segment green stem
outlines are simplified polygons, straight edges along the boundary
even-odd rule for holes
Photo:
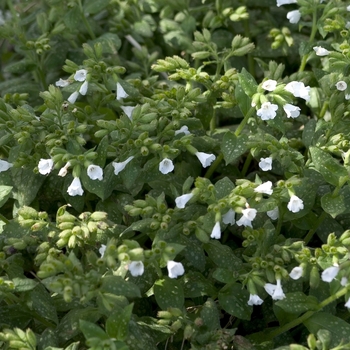
[[[4,224],[8,224],[11,222],[0,213],[0,220],[4,222],[6,223]]]
[[[241,176],[244,177],[245,177],[245,176],[250,165],[253,158],[251,154],[252,153],[248,153],[248,155],[245,161],[243,168],[241,172]]]
[[[319,226],[323,221],[326,217],[327,216],[326,212],[322,212],[313,228],[309,230],[309,231],[305,237],[304,240],[305,244],[308,244],[311,239],[318,228]]]
[[[78,0],[78,3],[81,14],[82,20],[90,36],[92,40],[96,39],[96,37],[90,25],[85,16],[81,1],[82,0]]]
[[[282,227],[283,219],[283,214],[280,214],[278,218],[277,225],[275,232],[275,236],[277,237],[280,233]]]
[[[248,121],[250,117],[254,114],[255,110],[254,106],[253,108],[252,106],[249,111],[248,111],[246,115],[238,127],[235,132],[235,136],[237,136],[238,137],[244,128]]]
[[[214,132],[214,131],[216,128],[216,116],[215,109],[213,109],[212,118],[210,122],[210,131],[213,132]]]
[[[223,159],[223,155],[221,152],[216,159],[211,165],[204,176],[206,178],[210,178]]]

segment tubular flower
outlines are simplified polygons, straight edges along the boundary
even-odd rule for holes
[[[131,156],[128,158],[123,162],[112,162],[113,168],[114,166],[114,171],[115,175],[118,175],[121,171],[125,169],[126,165],[135,157],[133,156]]]
[[[67,191],[70,196],[81,196],[83,195],[84,191],[82,187],[80,179],[77,177],[75,177],[72,182],[70,186],[68,187]]]
[[[247,304],[251,306],[256,305],[260,305],[264,302],[263,301],[258,295],[254,294],[250,294],[249,300],[248,300]]]
[[[272,300],[282,300],[286,297],[283,291],[280,278],[276,280],[276,285],[270,283],[266,283],[264,287],[265,291],[274,299]]]
[[[13,164],[8,162],[4,160],[0,160],[0,173],[6,171],[13,166]]]
[[[248,227],[246,226],[252,227],[252,222],[255,218],[257,213],[257,210],[252,208],[247,208],[242,210],[242,217],[235,223],[239,226],[243,226]]]
[[[288,210],[289,210],[294,213],[300,212],[299,211],[304,209],[304,207],[303,200],[302,200],[298,197],[296,195],[292,195],[290,198],[290,200],[287,206]]]
[[[58,87],[65,87],[71,84],[70,83],[68,80],[63,80],[61,77],[56,83],[55,81],[55,85]]]
[[[118,101],[129,96],[124,89],[120,83],[117,83],[116,86],[116,98]]]
[[[106,245],[102,244],[101,245],[100,249],[99,247],[99,252],[101,256],[101,258],[103,258],[106,250]]]
[[[133,106],[121,106],[121,108],[123,111],[132,122],[132,116],[133,110],[136,108]]]
[[[297,0],[277,0],[277,6],[279,7],[283,5],[290,4],[298,3],[297,2]]]
[[[79,90],[79,93],[82,95],[86,95],[88,87],[88,81],[84,81],[84,82],[81,86]]]
[[[335,84],[335,85],[337,89],[337,90],[341,91],[345,91],[347,88],[347,83],[344,81],[340,81]]]
[[[38,169],[40,174],[43,175],[47,175],[52,171],[54,164],[53,160],[51,159],[40,159],[39,163],[38,164]]]
[[[211,233],[210,237],[216,239],[220,239],[221,237],[221,232],[220,223],[221,222],[217,221],[214,226]]]
[[[315,52],[317,56],[326,56],[330,54],[330,52],[326,49],[320,46],[317,46],[313,47],[313,49]]]
[[[185,207],[187,203],[193,196],[193,194],[191,193],[187,194],[185,194],[180,196],[175,199],[176,207],[180,209],[186,208]]]
[[[222,220],[224,224],[228,224],[233,225],[235,222],[235,213],[233,209],[229,209],[227,213],[222,216]]]
[[[168,159],[169,158],[164,158],[159,164],[159,171],[163,174],[167,174],[173,171],[174,170],[174,166],[172,160]]]
[[[272,170],[272,158],[270,157],[266,157],[268,158],[260,158],[259,166],[262,171],[267,171]]]
[[[71,163],[69,162],[67,162],[66,165],[59,170],[58,176],[65,177],[67,175],[68,169],[71,165]]]
[[[128,268],[130,272],[133,277],[141,276],[144,272],[144,265],[142,261],[132,261],[128,266]]]
[[[272,182],[270,181],[268,181],[258,186],[254,189],[254,192],[266,194],[271,195],[273,193],[272,186]]]
[[[183,125],[180,129],[175,131],[175,135],[177,135],[183,133],[186,135],[189,135],[190,133],[188,127],[185,125]]]
[[[183,275],[185,271],[183,266],[182,263],[177,262],[173,261],[168,261],[167,264],[168,274],[169,278],[176,278],[179,276]]]
[[[275,208],[271,210],[266,212],[266,214],[271,218],[269,219],[274,220],[278,219],[279,215],[279,210],[277,206],[276,208]]]
[[[270,120],[275,118],[276,116],[276,112],[278,108],[278,105],[274,104],[272,104],[269,102],[264,102],[263,104],[262,102],[261,108],[257,110],[257,115],[263,120]]]
[[[300,266],[296,266],[298,267],[294,267],[289,274],[289,275],[292,279],[297,280],[302,277],[303,272],[303,268]]]
[[[310,86],[305,86],[303,82],[293,81],[292,81],[285,86],[285,90],[293,94],[294,98],[295,97],[303,98],[305,101],[309,101],[310,97]]]
[[[202,152],[196,152],[195,154],[201,163],[203,167],[204,168],[205,168],[211,165],[211,164],[216,158],[217,157],[213,154],[209,154]]]
[[[277,85],[277,81],[275,80],[269,79],[265,81],[262,84],[262,88],[268,91],[273,91],[275,90]]]
[[[337,275],[340,269],[339,266],[333,266],[326,268],[322,273],[321,277],[322,281],[327,282],[329,283],[333,281],[333,280]]]
[[[81,82],[83,82],[87,79],[86,78],[88,71],[84,69],[83,69],[76,71],[76,73],[74,75],[74,80]]]
[[[300,108],[291,104],[285,104],[283,107],[283,108],[287,115],[287,118],[297,118],[300,114]]]
[[[88,166],[87,170],[87,174],[90,179],[95,180],[103,180],[103,170],[100,166],[92,164]]]
[[[288,11],[287,16],[286,16],[290,23],[294,24],[298,23],[301,17],[301,14],[299,10],[294,10],[289,12]]]
[[[74,91],[68,98],[67,100],[72,104],[74,104],[76,101],[79,95],[79,92],[78,91]]]

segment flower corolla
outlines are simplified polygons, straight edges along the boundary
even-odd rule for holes
[[[271,296],[273,300],[282,300],[286,297],[283,291],[280,279],[277,279],[276,284],[266,283],[264,287],[265,291]]]
[[[112,166],[114,167],[114,174],[117,175],[123,170],[124,170],[126,166],[134,157],[135,156],[131,156],[128,158],[123,162],[112,162]]]
[[[183,133],[186,135],[189,135],[190,133],[188,127],[185,125],[183,125],[180,129],[175,131],[175,135],[177,135]]]
[[[159,171],[163,174],[167,174],[173,171],[174,169],[174,165],[172,161],[173,160],[167,159],[169,158],[164,158],[159,164]]]
[[[263,104],[262,102],[261,108],[257,110],[257,115],[263,120],[270,120],[275,118],[276,116],[276,112],[278,108],[278,105],[274,104],[273,104],[270,102],[264,102]]]
[[[70,186],[68,187],[67,191],[70,196],[81,196],[83,195],[84,191],[82,187],[80,179],[77,177],[75,177],[72,182]]]
[[[182,263],[173,261],[168,261],[167,264],[168,274],[169,278],[176,278],[179,276],[183,275],[185,271],[183,266]]]
[[[228,224],[233,225],[235,222],[235,211],[233,209],[229,209],[227,213],[222,216],[222,220],[224,224]]]
[[[128,268],[130,272],[133,277],[141,276],[144,272],[144,265],[142,261],[132,261],[128,266]]]
[[[210,237],[216,239],[220,239],[221,237],[221,232],[220,223],[221,222],[217,221],[214,226],[211,233]]]
[[[294,213],[300,212],[299,211],[304,209],[304,207],[303,200],[296,196],[297,195],[292,195],[290,198],[289,202],[287,205],[288,210]]]
[[[340,269],[339,266],[332,266],[327,268],[322,272],[321,277],[322,281],[327,282],[329,283],[333,281],[333,280],[337,275]]]
[[[285,90],[293,94],[294,97],[298,97],[302,98],[306,101],[309,101],[310,97],[310,86],[305,86],[303,82],[293,81],[292,81],[285,86]]]
[[[275,208],[271,210],[266,212],[266,214],[271,218],[269,219],[274,220],[278,219],[279,215],[279,210],[277,206],[276,208]]]
[[[254,294],[250,294],[250,295],[249,299],[247,303],[251,306],[256,305],[260,305],[264,302],[263,301],[258,295]]]
[[[337,89],[337,90],[341,91],[345,91],[347,88],[347,83],[344,81],[340,81],[335,84],[335,85]]]
[[[246,226],[252,227],[252,222],[255,218],[257,213],[257,210],[252,208],[247,208],[242,210],[242,217],[235,223],[239,226],[243,226],[248,227]]]
[[[0,173],[6,171],[13,166],[13,164],[8,162],[4,160],[0,160]]]
[[[99,252],[101,256],[102,259],[104,255],[106,250],[106,245],[102,244],[101,245],[100,249],[99,247]]]
[[[303,268],[300,266],[296,266],[298,267],[294,267],[289,274],[289,275],[292,279],[297,280],[302,277],[303,272]]]
[[[88,87],[88,81],[84,81],[84,82],[81,86],[79,90],[79,93],[82,95],[86,95]]]
[[[132,116],[133,110],[136,108],[133,106],[121,106],[121,108],[123,111],[132,122]]]
[[[67,80],[63,80],[61,77],[56,83],[55,81],[55,85],[58,87],[65,87],[69,85],[71,83]]]
[[[295,24],[298,23],[301,17],[301,14],[299,10],[294,10],[289,12],[288,11],[286,18],[287,16],[287,18],[291,24]]]
[[[124,89],[120,83],[117,83],[116,86],[116,98],[118,101],[129,96]]]
[[[273,192],[272,187],[272,183],[271,181],[267,181],[267,182],[261,184],[254,189],[254,192],[266,194],[271,195]]]
[[[79,96],[79,92],[78,91],[74,91],[68,98],[67,100],[72,104],[74,104]]]
[[[268,171],[272,169],[272,158],[270,157],[266,157],[268,158],[260,158],[259,166],[262,171]]]
[[[90,179],[95,180],[103,180],[103,170],[100,166],[92,164],[88,166],[87,170],[87,174]]]
[[[277,0],[277,6],[279,7],[283,5],[290,4],[298,3],[297,2],[297,0]]]
[[[71,165],[71,163],[69,162],[67,162],[64,167],[62,167],[59,171],[58,176],[65,177],[67,175],[68,169]]]
[[[187,194],[184,194],[180,196],[175,199],[176,207],[180,209],[186,208],[185,207],[187,203],[193,196],[193,194],[191,193]]]
[[[268,91],[273,91],[275,90],[277,85],[277,81],[275,80],[269,79],[265,81],[262,84],[262,88]]]
[[[38,169],[40,174],[43,175],[47,175],[52,171],[54,164],[53,160],[51,159],[40,159],[39,163],[38,164]]]
[[[313,49],[315,52],[317,56],[326,56],[330,54],[330,52],[326,49],[320,46],[317,46],[313,47]]]
[[[76,73],[74,75],[74,80],[76,81],[83,82],[87,79],[86,78],[88,71],[84,69],[83,69],[76,71]]]
[[[291,104],[285,104],[283,107],[284,110],[287,115],[287,118],[297,118],[300,114],[300,108]]]
[[[205,168],[211,165],[211,164],[216,158],[217,157],[213,154],[209,154],[202,152],[196,152],[195,154],[201,163],[204,168]]]

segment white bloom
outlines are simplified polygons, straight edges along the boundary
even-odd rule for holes
[[[345,26],[346,29],[350,29],[350,21],[347,21],[346,25]]]
[[[303,268],[300,266],[296,266],[298,267],[294,267],[289,274],[289,275],[292,279],[297,280],[302,277],[303,272]]]
[[[211,164],[216,158],[217,157],[213,154],[209,154],[202,152],[196,152],[195,154],[201,163],[204,168],[205,168],[211,165]]]
[[[286,297],[283,291],[280,279],[277,279],[277,284],[275,285],[270,283],[266,283],[264,287],[266,292],[270,295],[272,296],[273,300],[281,300],[285,298]]]
[[[60,78],[55,84],[57,87],[65,87],[69,85],[71,83],[68,80],[64,80]]]
[[[216,239],[220,239],[221,237],[221,232],[220,223],[221,222],[217,221],[214,226],[211,233],[210,237]]]
[[[90,179],[95,180],[97,179],[101,181],[102,179],[103,181],[103,170],[100,166],[92,164],[88,166],[87,170],[87,174]]]
[[[130,272],[133,277],[141,276],[144,272],[144,265],[142,261],[133,261],[129,264],[128,268]]]
[[[135,156],[131,156],[128,158],[123,162],[112,162],[113,168],[114,166],[114,171],[115,175],[118,175],[126,166],[134,157]]]
[[[277,0],[277,6],[279,7],[283,5],[297,3],[297,0]]]
[[[257,210],[252,208],[247,208],[242,210],[242,217],[235,223],[239,226],[243,226],[242,225],[246,227],[247,226],[252,227],[252,226],[251,222],[255,219],[257,212]]]
[[[159,164],[159,171],[163,174],[167,174],[173,171],[174,170],[174,166],[172,160],[168,159],[169,158],[164,158]]]
[[[288,210],[289,210],[294,213],[300,212],[299,211],[304,209],[304,207],[303,200],[302,200],[298,197],[296,195],[292,195],[290,198],[289,202],[287,206]]]
[[[74,75],[74,80],[81,82],[85,81],[86,79],[87,74],[87,70],[83,69],[76,71],[76,73]]]
[[[272,182],[270,181],[268,181],[258,186],[254,189],[254,192],[266,194],[271,195],[273,193],[272,186]]]
[[[0,160],[0,173],[6,171],[13,166],[13,164],[8,162],[4,160]]]
[[[299,97],[304,99],[307,101],[309,101],[310,97],[310,86],[305,87],[305,86],[303,82],[292,81],[285,86],[285,90],[293,94],[295,98],[296,97]]]
[[[269,79],[265,81],[262,84],[262,88],[268,91],[273,91],[275,90],[277,85],[277,81],[275,80]]]
[[[350,5],[348,7],[347,5],[347,9],[346,7],[347,11],[350,11]]]
[[[40,174],[45,175],[49,174],[52,170],[53,169],[54,163],[52,159],[40,159],[39,163],[38,164],[38,169]]]
[[[313,47],[313,49],[315,52],[317,56],[325,56],[329,55],[330,52],[326,49],[320,46],[317,46]]]
[[[233,209],[229,209],[227,213],[222,216],[222,220],[224,224],[228,224],[233,225],[235,222],[235,213]]]
[[[278,105],[274,104],[272,104],[269,102],[264,102],[263,104],[262,102],[261,108],[257,110],[257,115],[263,120],[270,120],[275,118],[276,116],[276,112],[278,108]]]
[[[72,104],[74,104],[76,101],[79,95],[79,92],[78,91],[74,91],[68,98],[67,100]]]
[[[117,91],[116,92],[116,99],[119,100],[120,100],[129,96],[119,82],[118,84],[117,82],[116,87]]]
[[[350,309],[350,297],[345,304],[344,306],[349,309]]]
[[[301,17],[301,14],[299,10],[294,10],[289,12],[288,11],[287,16],[286,16],[290,23],[294,24],[298,23]]]
[[[347,83],[344,81],[340,81],[335,84],[335,85],[337,89],[337,90],[341,91],[345,91],[347,88]]]
[[[266,157],[268,158],[260,158],[259,167],[260,167],[262,171],[268,171],[272,169],[272,158],[270,157]]]
[[[132,122],[132,116],[133,110],[136,108],[133,106],[121,106],[121,108],[123,111],[128,117]]]
[[[348,282],[348,278],[346,277],[342,277],[341,280],[340,284],[343,286],[346,286]]]
[[[175,135],[177,135],[183,133],[186,135],[189,135],[190,133],[188,127],[185,125],[183,125],[180,129],[175,131]]]
[[[81,86],[79,90],[79,93],[82,95],[86,95],[88,88],[88,81],[84,81],[84,82]]]
[[[346,94],[345,97],[346,100],[350,100],[350,94]]]
[[[261,305],[263,302],[263,300],[257,295],[250,294],[249,300],[248,301],[248,305],[252,306],[255,305]]]
[[[77,177],[75,177],[72,182],[70,186],[68,187],[67,191],[70,196],[81,196],[83,195],[84,191],[82,187],[80,179]]]
[[[169,278],[176,278],[179,276],[183,275],[185,271],[183,266],[182,263],[177,262],[173,261],[168,261],[167,264],[168,274]]]
[[[67,174],[68,169],[71,165],[71,163],[69,162],[67,162],[66,165],[59,170],[58,176],[65,177]]]
[[[187,194],[185,194],[180,196],[175,199],[176,207],[181,209],[185,208],[185,207],[187,203],[193,196],[193,194],[191,193]]]
[[[321,277],[322,281],[330,283],[337,275],[340,269],[339,266],[332,266],[327,268],[322,272],[322,273]]]
[[[266,214],[271,218],[269,219],[274,220],[278,219],[279,215],[279,211],[278,207],[274,208],[273,210],[267,211],[267,213]]]
[[[100,249],[99,247],[99,252],[101,256],[102,259],[104,255],[106,250],[106,245],[102,244],[101,245]]]
[[[297,118],[300,114],[300,108],[291,104],[285,104],[283,107],[283,108],[287,115],[287,118]]]

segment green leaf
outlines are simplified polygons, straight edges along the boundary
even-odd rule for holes
[[[122,277],[118,276],[105,276],[102,280],[102,284],[100,290],[101,292],[105,292],[110,293],[117,295],[122,295],[128,298],[134,298],[141,297],[141,295],[139,287],[133,283],[128,281],[125,281]]]
[[[311,147],[309,149],[313,163],[314,167],[320,172],[325,180],[329,183],[335,186],[339,186],[343,182],[344,178],[348,177],[348,173],[346,169],[335,159],[328,153],[316,147]]]
[[[92,14],[96,14],[100,12],[106,8],[109,4],[110,0],[86,0],[83,7],[84,11],[84,13]]]
[[[312,119],[308,121],[305,126],[302,135],[302,140],[304,144],[307,148],[311,146],[313,139],[315,135],[316,123],[317,123],[316,120]]]
[[[91,46],[92,46],[97,43],[101,45],[102,49],[102,53],[107,54],[117,54],[118,51],[121,46],[121,41],[118,35],[114,33],[105,33],[96,39],[88,42]],[[108,142],[108,136],[105,136],[101,141],[99,147],[104,140],[106,138]],[[108,143],[107,141],[107,145],[108,147]]]
[[[348,213],[350,212],[350,188],[347,184],[347,186],[343,187],[335,197],[332,193],[328,193],[322,196],[321,200],[321,204],[324,211],[331,215],[334,219],[337,215]]]
[[[234,316],[240,319],[250,320],[251,315],[253,308],[247,304],[249,297],[249,293],[244,287],[243,289],[241,284],[236,283],[234,284],[225,286],[219,293],[218,299],[221,306],[225,311]]]
[[[16,277],[18,278],[13,278],[12,281],[13,281],[15,286],[15,290],[18,292],[22,292],[31,290],[35,288],[37,286],[38,282],[32,279],[26,278],[20,278]]]
[[[256,93],[258,85],[255,80],[253,76],[244,68],[243,68],[241,73],[238,74],[239,81],[242,88],[246,94],[247,95],[250,97],[251,97]]]
[[[130,319],[132,314],[133,304],[130,304],[123,309],[119,309],[114,311],[108,318],[106,322],[106,329],[108,336],[117,340],[125,340],[128,334],[128,327]]]
[[[220,315],[216,304],[213,299],[209,298],[208,298],[206,302],[204,304],[201,311],[201,317],[203,320],[204,325],[210,330],[213,331],[220,328]]]
[[[241,85],[238,85],[235,90],[235,98],[238,103],[238,105],[244,117],[247,114],[251,107],[251,99],[246,93],[243,89]]]
[[[193,298],[202,296],[207,295],[209,295],[213,297],[216,295],[216,290],[210,282],[201,273],[194,271],[189,271],[184,278],[184,294],[186,298]]]
[[[102,328],[91,322],[83,320],[79,320],[79,327],[82,332],[84,336],[87,340],[91,338],[97,338],[103,340],[109,339],[109,338]]]
[[[226,196],[233,190],[235,186],[231,180],[227,177],[223,177],[225,178],[221,179],[215,183],[216,197],[218,200],[223,198]]]
[[[78,5],[76,5],[65,14],[63,18],[64,23],[67,27],[69,29],[73,31],[74,30],[81,26],[81,14]]]
[[[226,133],[225,134],[221,143],[221,150],[224,156],[225,161],[226,165],[230,163],[236,159],[240,156],[247,150],[247,146],[246,143],[248,139],[247,135],[243,134],[238,137],[232,132],[230,131]]]
[[[166,310],[171,307],[182,309],[184,302],[184,292],[181,283],[177,280],[166,277],[163,279],[157,280],[154,285],[154,293],[156,300],[158,304],[161,309]]]
[[[0,186],[0,207],[2,207],[6,202],[10,196],[11,192],[13,188],[12,186]]]
[[[285,311],[289,313],[298,314],[311,310],[316,310],[319,303],[316,297],[306,295],[302,292],[295,292],[291,293],[286,293],[286,298],[275,303]]]

